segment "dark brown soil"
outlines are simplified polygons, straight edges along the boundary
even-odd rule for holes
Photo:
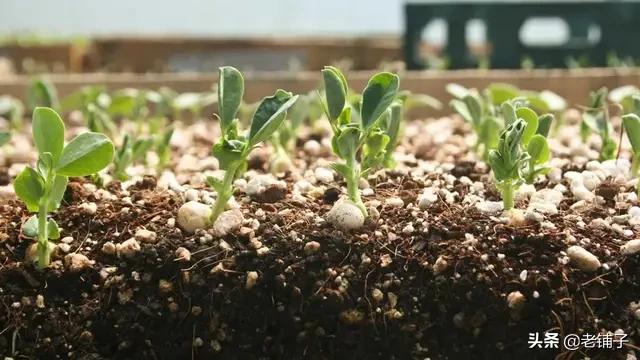
[[[396,228],[384,228],[372,220],[357,234],[346,234],[300,215],[308,209],[323,215],[338,195],[327,191],[323,198],[303,204],[286,199],[272,204],[242,203],[245,218],[250,218],[260,210],[267,212],[256,233],[270,252],[259,257],[247,231],[225,239],[233,250],[222,250],[217,240],[200,234],[190,236],[166,225],[182,203],[181,197],[155,188],[155,179],[149,178],[130,190],[131,206],[126,203],[114,184],[110,188],[119,200],[98,200],[81,186],[82,179],[75,179],[67,189],[66,203],[55,216],[63,229],[63,236],[72,236],[71,251],[77,251],[96,261],[92,267],[74,275],[58,264],[43,273],[22,262],[30,240],[22,238],[19,225],[29,216],[19,202],[1,204],[0,210],[0,280],[0,354],[15,359],[491,359],[566,359],[590,356],[594,359],[622,358],[636,346],[631,344],[620,352],[588,350],[528,350],[528,333],[551,330],[563,334],[623,330],[637,345],[639,324],[627,307],[629,303],[640,299],[640,256],[621,258],[612,231],[588,226],[581,228],[564,218],[564,211],[550,218],[557,229],[541,229],[539,224],[514,227],[498,223],[471,207],[440,202],[428,209],[428,215],[405,208],[380,208],[385,224],[397,224]],[[558,262],[559,253],[566,249],[567,232],[579,239],[588,237],[600,245],[592,250],[609,269],[590,274]],[[119,243],[130,238],[142,226],[157,233],[158,244],[142,244],[142,250],[130,260],[101,252],[104,242]],[[399,176],[375,184],[376,193],[414,202],[423,185]],[[506,295],[518,290],[528,299],[519,313],[507,308]],[[88,200],[98,203],[98,213],[90,217],[82,213],[77,205]],[[426,228],[418,223],[412,235],[401,232],[405,224],[416,217],[425,219]],[[176,261],[175,250],[182,246],[192,251],[191,262]],[[456,176],[469,176],[473,167],[461,162],[453,170]],[[586,224],[607,211],[597,208],[582,217]],[[247,273],[255,271],[259,275],[254,287],[246,289]],[[449,266],[436,275],[433,265],[440,256]],[[313,254],[305,250],[305,242],[317,241],[321,248]],[[379,289],[385,295],[377,304],[372,290]],[[465,234],[474,235],[477,243],[465,242]],[[529,271],[525,282],[518,278],[523,269]],[[44,296],[44,306],[37,306],[36,296]],[[465,191],[466,185],[456,183],[456,190]],[[393,231],[395,239],[385,236]]]

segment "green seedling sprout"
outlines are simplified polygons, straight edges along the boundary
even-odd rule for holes
[[[525,132],[527,125],[525,121],[521,119],[516,119],[505,128],[501,133],[497,149],[490,150],[488,162],[494,174],[496,185],[502,196],[505,211],[513,208],[514,202],[514,194],[517,189],[524,181],[521,174],[521,170],[528,159],[528,154],[521,149],[521,141]]]
[[[33,111],[32,130],[34,142],[39,154],[39,158],[35,167],[28,166],[15,178],[14,185],[16,194],[25,204],[29,212],[38,213],[23,224],[23,233],[30,237],[37,237],[38,268],[43,269],[49,266],[50,260],[50,250],[49,239],[59,239],[60,233],[57,223],[52,219],[48,219],[48,214],[56,210],[60,205],[70,176],[87,176],[95,173],[106,167],[111,162],[114,152],[113,144],[105,135],[91,132],[81,134],[65,145],[64,138],[65,129],[64,124],[59,115],[52,108],[38,107]]]
[[[325,90],[326,112],[333,132],[332,145],[333,151],[343,162],[331,164],[333,168],[344,177],[347,184],[347,195],[350,200],[359,207],[366,218],[367,211],[361,199],[358,184],[360,178],[365,176],[384,161],[387,144],[391,143],[390,132],[390,127],[384,125],[391,114],[389,108],[397,98],[399,84],[399,79],[397,75],[386,72],[376,74],[370,78],[362,94],[362,99],[359,111],[358,121],[353,121],[352,114],[352,107],[348,105],[348,85],[345,77],[337,68],[328,66],[322,70]]]
[[[309,94],[304,94],[299,96],[297,101],[287,113],[288,121],[285,121],[278,131],[275,132],[270,140],[274,150],[274,154],[270,166],[271,173],[280,173],[289,169],[292,163],[289,154],[295,150],[296,133],[299,126],[309,119],[310,111],[310,102],[311,98]]]
[[[634,112],[633,96],[640,94],[640,90],[636,86],[630,85],[625,85],[611,90],[608,95],[608,99],[613,103],[616,103],[621,105],[625,114],[629,113]]]
[[[22,128],[24,113],[24,107],[23,103],[19,100],[11,96],[5,95],[0,96],[0,116],[10,121],[11,128],[18,130]]]
[[[500,132],[503,126],[502,122],[495,114],[494,106],[487,102],[479,95],[456,85],[457,86],[449,86],[448,90],[453,92],[462,97],[458,99],[455,99],[450,102],[451,107],[466,121],[472,126],[477,138],[474,147],[475,152],[482,150],[482,156],[486,161],[489,151],[497,146]]]
[[[33,79],[27,90],[27,104],[29,109],[33,110],[37,107],[49,107],[55,109],[59,108],[59,103],[56,88],[46,77]]]
[[[85,112],[90,103],[103,109],[107,109],[111,103],[111,98],[103,86],[84,86],[65,97],[60,101],[60,110],[64,112],[69,112],[75,110],[80,110]]]
[[[8,132],[4,131],[0,131],[0,147],[1,147],[8,143],[11,139],[11,134]]]
[[[173,109],[174,118],[178,119],[182,113],[186,111],[190,114],[191,118],[195,120],[202,114],[202,109],[215,103],[217,100],[215,93],[211,92],[195,93],[197,92],[188,92],[177,95],[172,101],[171,105]]]
[[[605,87],[591,93],[588,108],[582,113],[582,121],[580,127],[580,134],[584,143],[592,132],[599,135],[602,144],[599,159],[601,161],[614,159],[616,155],[617,147],[615,140],[610,135],[613,131],[611,123],[609,119],[609,115],[606,102],[607,92]]]
[[[393,156],[393,154],[399,142],[402,122],[404,115],[404,107],[403,103],[399,101],[395,101],[390,107],[390,110],[387,115],[383,117],[383,122],[381,125],[381,129],[389,138],[386,145],[382,161],[382,166],[386,168],[391,169],[396,166],[396,162]]]
[[[169,128],[155,138],[154,147],[156,152],[158,156],[158,169],[161,170],[167,167],[170,161],[171,155],[171,148],[170,143],[174,132],[174,128]]]
[[[127,180],[130,176],[126,173],[126,169],[133,164],[139,162],[144,162],[147,152],[153,147],[154,143],[152,138],[133,139],[129,134],[125,134],[123,138],[122,143],[115,153],[113,160],[114,165],[113,172],[114,177],[121,181]]]
[[[637,178],[640,167],[640,117],[636,114],[627,114],[622,117],[623,126],[632,147],[632,152],[633,154],[631,164],[631,173],[632,177]],[[640,179],[639,182],[636,186],[636,190],[640,195]]]
[[[213,154],[218,159],[221,169],[226,170],[222,180],[212,177],[207,177],[207,182],[217,193],[217,197],[212,209],[210,221],[214,224],[233,194],[232,183],[247,167],[247,159],[250,153],[257,145],[270,138],[281,126],[285,119],[287,110],[291,108],[299,97],[278,88],[274,95],[263,98],[253,115],[247,135],[240,135],[237,116],[244,92],[244,80],[241,73],[235,68],[226,66],[219,69],[218,102],[219,109],[218,114],[222,137],[213,147]]]

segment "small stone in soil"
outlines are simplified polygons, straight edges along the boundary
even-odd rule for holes
[[[139,243],[135,238],[131,238],[121,243],[116,245],[116,251],[119,256],[129,257],[130,258],[134,256],[139,252],[141,248]]]
[[[64,256],[64,263],[68,270],[73,273],[81,271],[89,267],[94,264],[94,261],[90,260],[84,255],[76,253],[72,253]]]
[[[79,209],[84,213],[88,215],[92,215],[96,214],[97,210],[97,206],[94,202],[90,202],[88,203],[83,203],[79,205]]]
[[[250,271],[248,272],[247,273],[245,287],[248,290],[254,287],[257,282],[259,276],[257,272],[255,271]]]
[[[320,243],[316,241],[310,241],[305,244],[304,249],[305,253],[308,255],[315,253],[320,249]]]
[[[352,230],[357,229],[363,226],[365,218],[362,212],[351,200],[343,199],[336,202],[332,208],[327,214],[327,220],[336,227],[343,230]]]
[[[194,201],[190,201],[181,206],[178,212],[177,221],[180,227],[185,231],[189,233],[193,233],[198,229],[204,229],[210,226],[210,219],[212,211],[210,206]]]
[[[631,240],[621,246],[621,253],[625,255],[632,255],[638,253],[640,253],[640,239],[634,239],[636,240]]]
[[[593,272],[599,269],[601,265],[600,261],[596,256],[580,246],[575,245],[568,248],[567,253],[571,262],[577,266],[581,270],[589,272]]]
[[[186,262],[190,261],[191,257],[191,252],[187,249],[183,247],[178,247],[175,252],[176,260]]]
[[[155,243],[157,239],[157,236],[155,232],[147,230],[148,229],[138,229],[135,234],[135,239],[141,242],[151,243]]]
[[[109,241],[109,242],[104,243],[102,247],[102,252],[108,255],[112,255],[116,254],[116,245],[112,242]]]

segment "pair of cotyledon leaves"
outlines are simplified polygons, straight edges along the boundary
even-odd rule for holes
[[[32,133],[34,142],[39,154],[39,158],[36,168],[27,167],[19,174],[14,183],[14,189],[19,198],[24,201],[29,211],[34,212],[39,210],[42,199],[47,195],[48,212],[58,208],[65,190],[68,176],[85,176],[93,174],[105,168],[113,160],[114,148],[112,143],[105,135],[91,132],[84,133],[74,138],[66,146],[64,139],[65,127],[60,117],[52,108],[39,107],[34,110],[32,122]]]

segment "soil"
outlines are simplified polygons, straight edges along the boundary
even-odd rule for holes
[[[442,198],[423,211],[414,205],[426,182],[438,180],[449,173],[455,177],[453,188],[464,198],[470,187],[461,177],[484,182],[487,200],[500,200],[486,168],[456,154],[451,171],[418,177],[402,171],[387,171],[369,179],[375,195],[365,197],[365,201],[380,200],[380,219],[368,219],[363,229],[345,233],[320,220],[340,195],[340,179],[318,196],[299,202],[292,194],[292,181],[287,174],[280,176],[290,184],[284,199],[273,203],[252,201],[240,191],[235,194],[246,221],[240,230],[220,240],[204,231],[189,235],[174,225],[177,211],[184,201],[179,193],[159,187],[154,177],[146,177],[125,191],[114,181],[106,188],[116,198],[104,199],[89,184],[89,179],[71,179],[61,208],[55,215],[71,252],[81,253],[96,262],[76,274],[65,268],[59,248],[51,268],[42,272],[24,262],[26,249],[33,241],[22,236],[20,226],[30,215],[18,200],[8,200],[0,205],[0,354],[15,359],[465,359],[580,359],[627,359],[628,353],[640,350],[640,320],[635,318],[628,304],[640,300],[640,256],[621,256],[619,236],[613,229],[594,226],[593,219],[626,213],[627,209],[595,204],[579,215],[585,226],[579,225],[570,206],[576,202],[569,192],[559,207],[560,213],[546,217],[556,228],[534,223],[510,225],[459,201],[449,204]],[[626,333],[630,342],[618,351],[583,348],[573,352],[563,349],[528,349],[529,333],[551,331],[562,334],[597,334],[620,329]],[[592,243],[588,248],[606,266],[591,274],[559,261],[569,244],[586,239]],[[140,227],[157,233],[157,243],[141,242],[141,250],[131,259],[103,252],[105,242],[120,243],[133,237]],[[606,181],[595,192],[610,202],[620,188]],[[526,299],[521,309],[508,308],[507,295],[518,290]],[[182,246],[192,253],[189,262],[177,259],[176,250]],[[384,203],[390,197],[400,197],[408,206],[395,207]],[[98,212],[89,215],[79,204],[96,202]],[[0,182],[6,183],[7,169],[1,169]],[[436,151],[430,151],[426,158],[436,158]],[[632,227],[636,239],[640,229]],[[319,248],[306,245],[316,241]],[[263,168],[257,161],[252,167]]]

